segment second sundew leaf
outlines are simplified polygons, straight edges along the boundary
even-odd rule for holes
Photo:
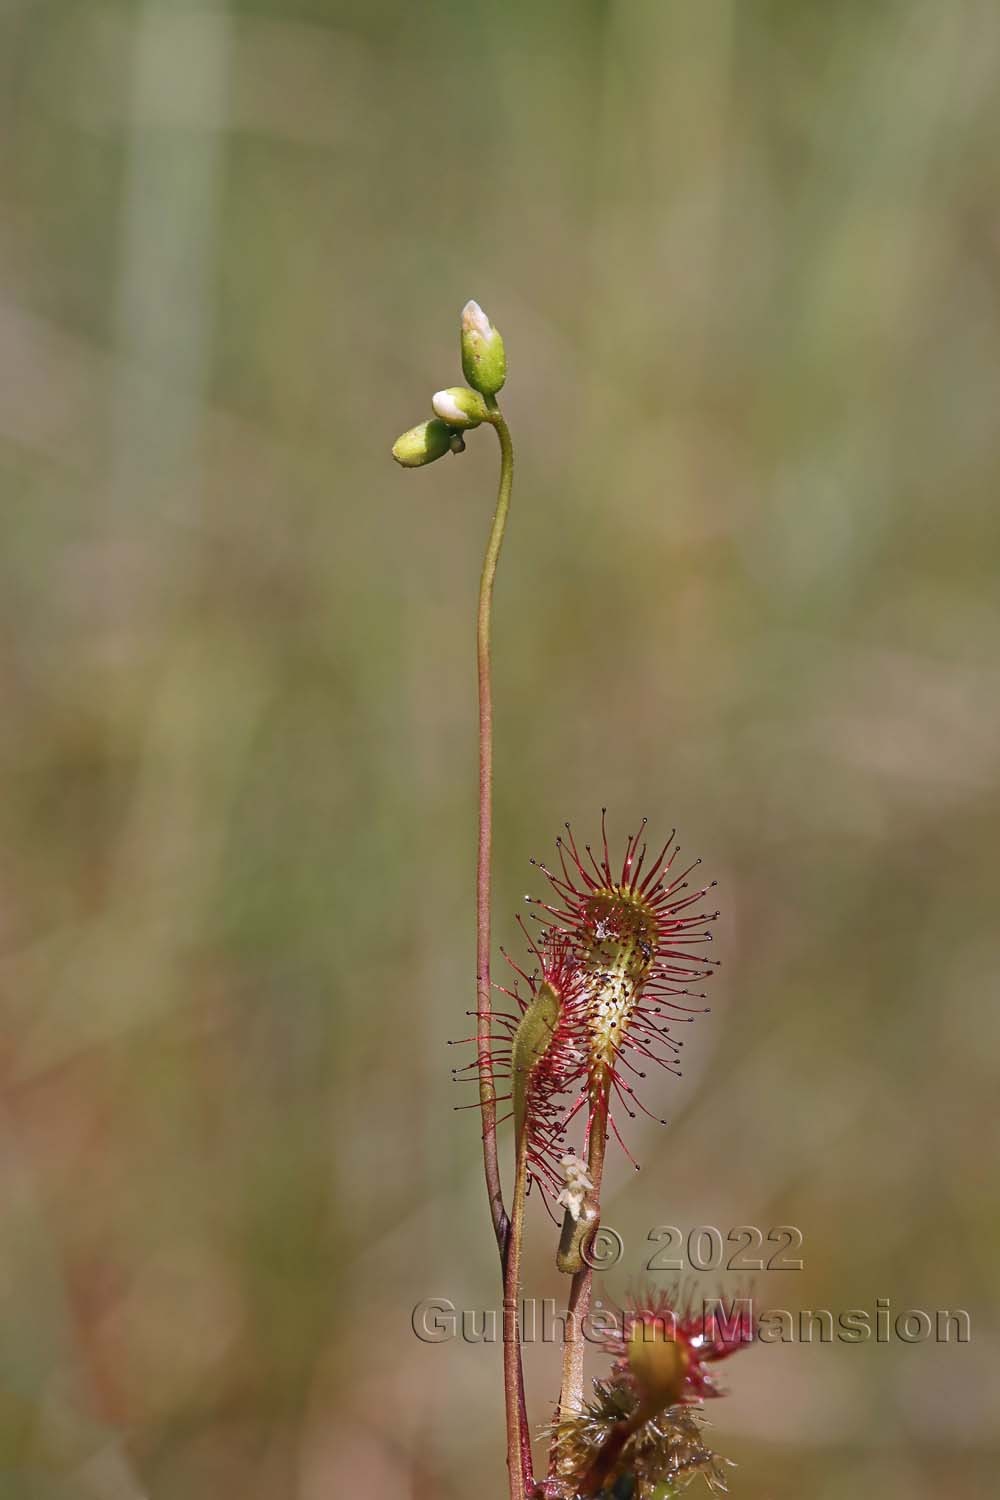
[[[612,866],[603,812],[600,847],[578,846],[568,824],[565,838],[558,837],[559,871],[540,865],[556,895],[554,904],[527,898],[538,908],[540,927],[567,943],[584,978],[587,1006],[588,1095],[591,1119],[602,1119],[636,1166],[615,1122],[616,1106],[635,1119],[637,1109],[657,1120],[640,1100],[631,1078],[645,1079],[647,1062],[680,1076],[680,1040],[672,1035],[671,1024],[689,1022],[704,1009],[705,992],[692,986],[712,978],[718,961],[702,957],[700,949],[712,941],[711,925],[720,913],[702,909],[701,903],[715,885],[714,880],[691,890],[688,877],[702,862],[697,859],[676,874],[673,869],[679,850],[673,832],[651,864],[646,864],[645,821],[628,839],[622,864]]]
[[[540,984],[524,1013],[516,1030],[512,1047],[512,1092],[516,1150],[520,1150],[528,1109],[528,1097],[532,1082],[554,1039],[558,1025],[561,1001],[559,993],[547,980]]]

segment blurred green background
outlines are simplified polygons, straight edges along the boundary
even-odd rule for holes
[[[497,469],[492,435],[424,473],[394,467],[388,446],[458,374],[458,310],[476,296],[505,333],[519,477],[497,599],[497,940],[516,944],[513,913],[565,817],[591,837],[606,803],[618,843],[643,813],[720,878],[722,969],[681,1080],[647,1079],[645,1098],[673,1127],[629,1126],[641,1176],[614,1158],[604,1212],[627,1246],[606,1287],[618,1297],[649,1256],[652,1225],[798,1225],[806,1268],[756,1279],[765,1306],[968,1309],[971,1344],[761,1346],[733,1360],[712,1418],[741,1500],[993,1494],[1000,1385],[996,1331],[1000,632],[997,476],[1000,465],[1000,10],[988,0],[798,0],[233,1],[230,5],[6,0],[0,5],[1,993],[0,1494],[13,1500],[317,1500],[334,1494],[455,1500],[504,1494],[499,1346],[417,1341],[410,1310],[430,1295],[482,1309],[498,1299],[474,1114],[455,1114],[449,1048],[474,1000],[474,597]],[[527,1263],[529,1291],[562,1297],[548,1222],[535,1204]],[[557,1393],[554,1351],[534,1348],[528,1386],[539,1422]]]

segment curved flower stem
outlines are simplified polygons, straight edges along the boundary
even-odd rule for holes
[[[534,1487],[522,1372],[518,1313],[521,1247],[526,1179],[525,1151],[519,1151],[510,1220],[504,1208],[496,1139],[496,1093],[491,1051],[492,1009],[491,975],[493,720],[492,683],[492,604],[495,575],[508,515],[513,479],[513,448],[509,430],[494,397],[488,397],[489,421],[497,433],[501,455],[501,470],[496,507],[481,574],[477,629],[477,653],[479,696],[479,827],[477,881],[477,1039],[485,1180],[504,1279],[504,1380],[510,1500],[524,1500]]]
[[[491,957],[493,725],[492,681],[492,605],[494,581],[508,514],[513,478],[513,450],[509,429],[493,398],[488,398],[489,420],[497,432],[501,453],[501,469],[497,502],[482,569],[478,604],[477,649],[479,696],[479,813],[477,890],[477,1034],[484,1170],[494,1230],[502,1262],[506,1260],[510,1225],[504,1207],[496,1141],[496,1093],[490,1040],[492,1007],[490,964]]]

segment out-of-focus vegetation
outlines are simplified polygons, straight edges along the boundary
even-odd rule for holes
[[[644,812],[721,877],[723,969],[681,1082],[655,1083],[670,1131],[637,1121],[629,1136],[644,1173],[614,1164],[605,1213],[627,1242],[609,1294],[641,1270],[652,1225],[799,1225],[806,1269],[758,1277],[765,1306],[968,1308],[972,1344],[763,1346],[734,1361],[731,1397],[711,1412],[740,1498],[982,1496],[993,1491],[1000,1384],[995,1318],[1000,714],[997,481],[1000,464],[1000,11],[987,0],[818,3],[652,0],[220,3],[6,0],[0,9],[0,674],[0,991],[3,997],[0,1492],[14,1500],[315,1500],[335,1494],[454,1500],[503,1494],[499,1347],[415,1340],[410,1309],[432,1294],[473,1309],[497,1304],[474,1113],[454,1115],[447,1048],[473,1002],[474,594],[496,470],[491,433],[427,472],[401,473],[387,448],[458,375],[457,312],[476,296],[505,333],[519,474],[497,601],[499,939],[513,943],[516,902],[566,816],[588,837],[605,802],[620,838]],[[536,1290],[561,1297],[548,1222],[536,1204],[526,1272]],[[538,1406],[557,1393],[554,1352],[534,1348],[529,1379]]]

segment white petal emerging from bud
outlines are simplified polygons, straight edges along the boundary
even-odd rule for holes
[[[455,428],[468,428],[477,426],[487,417],[487,409],[483,397],[476,391],[462,387],[455,387],[436,392],[432,399],[432,407],[437,416]]]
[[[506,361],[503,340],[477,302],[469,301],[461,312],[461,349],[463,373],[470,386],[485,396],[495,395],[503,386],[506,376]]]
[[[463,331],[477,333],[487,340],[492,336],[494,330],[487,316],[479,304],[474,300],[469,300],[465,305],[461,313]]]

